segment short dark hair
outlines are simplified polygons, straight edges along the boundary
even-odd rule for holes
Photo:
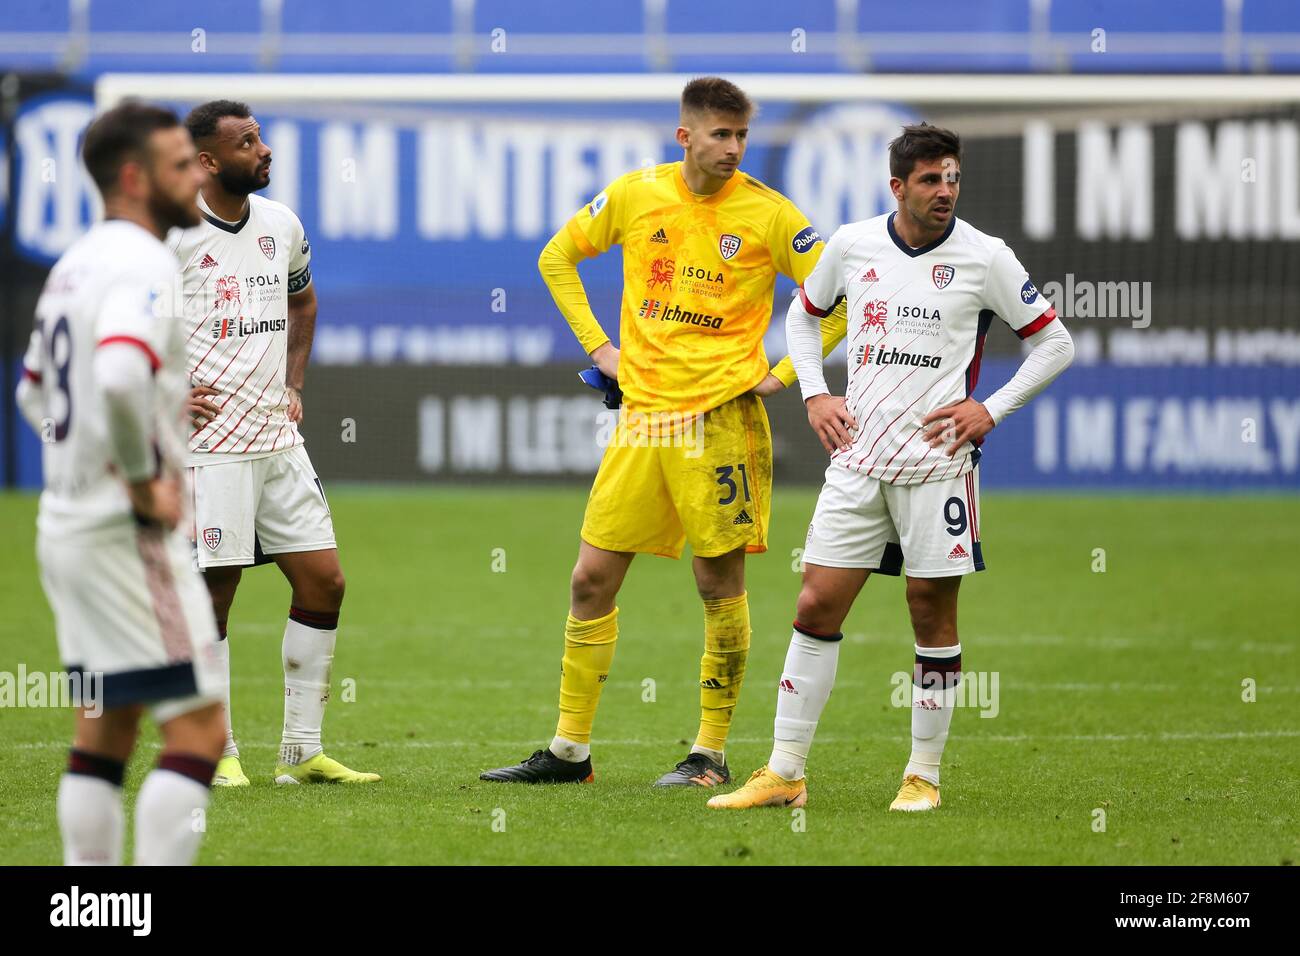
[[[923,123],[906,125],[902,129],[902,133],[889,143],[889,164],[891,176],[906,181],[913,171],[918,161],[931,161],[953,156],[960,164],[962,148],[960,137],[954,131]]]
[[[144,161],[147,157],[149,139],[154,132],[179,126],[180,122],[176,114],[169,109],[133,100],[128,100],[102,114],[91,123],[84,136],[82,154],[85,165],[101,194],[105,194],[116,186],[118,174],[125,162],[133,160]]]
[[[723,78],[710,76],[696,78],[687,83],[682,92],[681,101],[681,112],[713,112],[750,117],[753,112],[753,104],[747,95],[735,84]]]
[[[221,99],[207,102],[194,108],[185,119],[185,124],[196,144],[214,135],[217,131],[219,121],[226,117],[249,118],[251,114],[250,107],[244,102]]]

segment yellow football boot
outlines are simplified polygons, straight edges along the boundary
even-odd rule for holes
[[[378,774],[351,770],[332,758],[321,753],[297,765],[280,763],[276,765],[274,781],[277,785],[328,783],[369,783],[378,781],[382,778]]]
[[[787,780],[777,775],[764,766],[753,773],[747,782],[740,788],[730,793],[712,797],[707,802],[708,808],[721,809],[742,809],[765,806],[775,806],[791,808],[803,807],[807,801],[806,777],[795,781]]]
[[[916,812],[931,810],[941,805],[939,787],[916,775],[906,775],[898,794],[888,808],[892,811]]]
[[[246,787],[251,785],[251,781],[244,773],[238,756],[226,756],[219,759],[211,785],[215,787]]]

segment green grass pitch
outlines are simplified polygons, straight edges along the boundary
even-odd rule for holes
[[[247,572],[231,620],[235,722],[252,788],[213,793],[202,864],[561,863],[1285,864],[1300,859],[1300,674],[1293,528],[1300,526],[1300,500],[1282,497],[1105,497],[986,494],[982,527],[989,570],[964,582],[960,622],[965,671],[999,675],[998,714],[958,709],[944,763],[944,806],[922,816],[886,813],[908,753],[908,711],[891,706],[891,674],[911,669],[912,644],[899,580],[871,579],[847,623],[838,681],[812,753],[806,816],[778,809],[725,814],[704,809],[705,791],[653,791],[649,784],[684,755],[696,728],[702,619],[687,563],[642,556],[634,562],[620,602],[622,635],[595,729],[595,785],[533,788],[480,783],[479,770],[518,760],[547,741],[553,731],[567,587],[586,490],[490,489],[334,489],[330,493],[348,586],[325,726],[326,752],[385,779],[368,788],[275,788],[270,781],[281,718],[280,637],[288,604],[288,587],[272,566]],[[791,551],[802,544],[816,489],[777,488],[770,551],[748,564],[754,643],[728,756],[738,783],[768,755],[775,696],[798,588]],[[53,798],[72,724],[66,709],[0,709],[0,864],[54,864],[61,858]],[[5,547],[0,566],[0,671],[52,671],[58,666],[51,618],[38,584],[33,553],[35,498],[0,495]],[[129,769],[127,808],[158,747],[150,729]],[[1242,701],[1247,678],[1256,682],[1255,702]],[[1094,549],[1104,549],[1105,572],[1094,571]]]

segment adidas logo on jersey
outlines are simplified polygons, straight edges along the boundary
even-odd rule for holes
[[[668,244],[669,240],[663,228],[661,228],[655,233],[654,233],[650,239],[651,242],[666,244]]]
[[[970,556],[959,542],[948,555],[948,560],[962,560],[966,559]]]
[[[753,524],[752,518],[748,515],[746,511],[742,510],[735,518],[733,521],[733,525]]]
[[[199,269],[208,269],[217,266],[217,261],[209,254],[205,254],[199,264]]]
[[[874,268],[870,268],[861,278],[862,283],[878,281],[878,277]]]

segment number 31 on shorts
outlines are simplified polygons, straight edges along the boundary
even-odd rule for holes
[[[736,501],[739,490],[733,475],[738,472],[740,476],[745,502],[749,502],[751,498],[745,464],[740,462],[737,466],[726,465],[715,468],[717,483],[725,489],[718,501],[719,505],[729,505]]]

